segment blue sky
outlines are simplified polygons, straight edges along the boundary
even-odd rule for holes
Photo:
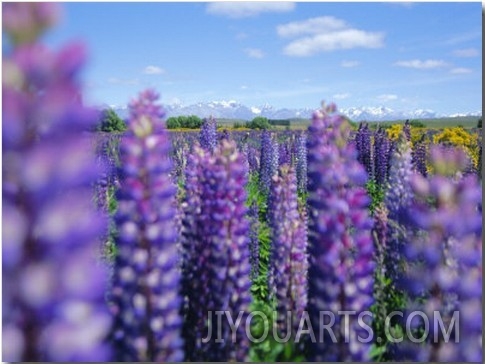
[[[368,106],[385,106],[398,110],[430,109],[439,113],[479,111],[482,107],[482,3],[338,3],[334,2],[290,3],[235,2],[227,3],[86,3],[63,3],[63,19],[45,38],[49,44],[57,48],[74,38],[86,41],[90,58],[84,76],[87,99],[95,104],[124,105],[140,91],[148,87],[156,88],[162,96],[162,102],[190,104],[202,101],[237,100],[250,107],[268,103],[276,107],[318,107],[323,99],[334,101],[341,108]]]

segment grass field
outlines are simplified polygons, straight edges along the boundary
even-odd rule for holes
[[[437,129],[441,129],[447,127],[463,126],[465,129],[476,128],[479,117],[473,116],[469,116],[467,117],[449,117],[426,119],[414,119],[424,124],[426,128]],[[306,129],[310,123],[310,119],[290,119],[290,129]],[[222,128],[232,128],[236,122],[237,123],[244,125],[247,120],[235,119],[218,119],[217,122]],[[372,129],[373,126],[377,127],[379,125],[388,126],[392,124],[404,124],[405,120],[394,120],[392,121],[378,121],[368,122]],[[286,126],[276,126],[275,129],[280,130],[284,130]]]

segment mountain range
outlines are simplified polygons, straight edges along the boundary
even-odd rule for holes
[[[260,106],[247,106],[236,101],[232,100],[230,101],[222,101],[200,102],[195,104],[189,105],[176,104],[164,105],[164,109],[167,117],[185,115],[196,115],[202,118],[211,116],[217,119],[227,119],[250,120],[257,116],[263,116],[269,119],[311,119],[314,109],[308,108],[293,109],[287,108],[276,108],[268,104]],[[424,119],[446,117],[452,117],[481,116],[482,112],[480,111],[455,114],[439,114],[431,110],[425,109],[417,109],[410,111],[398,111],[385,106],[369,107],[353,107],[345,109],[339,109],[339,113],[346,116],[353,121],[387,121],[409,119]],[[129,115],[126,107],[113,107],[121,118],[125,118]]]

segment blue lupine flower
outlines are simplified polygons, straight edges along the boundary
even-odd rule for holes
[[[369,309],[372,303],[373,277],[374,263],[372,259],[374,251],[370,233],[373,224],[367,209],[370,201],[363,187],[367,179],[366,171],[357,160],[357,154],[353,148],[347,144],[349,127],[342,117],[336,114],[331,114],[335,107],[325,110],[315,112],[312,123],[308,131],[308,165],[309,247],[308,308],[310,320],[313,328],[320,327],[320,311],[332,311],[335,315],[335,323],[332,327],[338,342],[334,343],[326,330],[323,338],[317,338],[317,343],[309,343],[307,359],[314,361],[363,361],[369,358],[370,343],[359,342],[355,336],[361,333],[362,327],[358,326],[356,317],[350,317],[350,330],[354,336],[346,343],[340,332],[342,321],[337,311],[353,310],[360,313]]]
[[[122,168],[121,173],[121,185],[117,194],[118,208],[115,217],[118,233],[116,244],[118,251],[115,262],[114,282],[111,294],[113,303],[112,307],[115,320],[112,337],[116,352],[114,357],[118,361],[182,361],[184,357],[182,349],[181,328],[179,285],[180,278],[179,267],[179,257],[177,249],[178,231],[174,223],[175,213],[174,209],[176,189],[169,175],[172,168],[168,155],[170,143],[162,122],[163,112],[157,103],[158,95],[150,89],[140,94],[139,98],[130,104],[129,134],[122,141],[121,152]]]
[[[212,152],[215,148],[218,142],[217,135],[217,124],[215,119],[211,117],[211,118],[204,120],[201,127],[199,138],[200,146],[203,148]]]
[[[228,311],[235,321],[241,311],[245,318],[250,302],[249,223],[247,219],[246,196],[245,186],[248,177],[243,155],[238,152],[234,141],[223,140],[212,153],[195,146],[187,169],[193,177],[197,172],[197,179],[187,177],[187,199],[185,204],[184,217],[183,244],[184,248],[183,281],[187,286],[182,289],[185,295],[184,317],[186,348],[189,360],[225,361],[232,360],[243,361],[248,354],[249,343],[242,324],[237,333],[237,340],[233,342],[229,325],[226,319],[222,320],[221,334],[222,342],[217,339],[216,334],[218,327],[215,311]],[[205,337],[210,327],[214,332],[211,340],[203,344],[201,339]]]
[[[271,296],[275,297],[277,304],[277,322],[282,338],[289,332],[295,334],[307,302],[307,281],[306,283],[308,265],[306,247],[307,249],[306,223],[298,210],[296,179],[294,171],[287,164],[280,167],[278,175],[273,176],[271,191],[269,197],[268,215],[271,232],[271,251],[269,273],[269,291]],[[287,319],[287,313],[291,313],[290,325],[288,328]]]

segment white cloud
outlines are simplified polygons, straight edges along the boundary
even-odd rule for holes
[[[477,39],[481,39],[482,35],[482,31],[481,30],[479,31],[474,31],[472,32],[459,34],[453,37],[449,38],[439,44],[448,45],[454,45],[466,42]]]
[[[415,5],[414,2],[398,1],[394,1],[392,2],[386,3],[386,4],[398,6],[406,8],[411,8]]]
[[[349,93],[337,93],[339,94],[334,94],[332,97],[332,98],[340,100],[342,99],[346,99],[350,97],[352,95]]]
[[[284,54],[291,56],[296,56],[301,57],[310,56],[320,52],[326,52],[341,49],[364,48],[379,48],[383,46],[383,33],[372,33],[354,29],[347,29],[339,31],[320,34],[310,37],[305,37],[294,41],[288,44],[284,49]]]
[[[108,79],[108,83],[118,85],[138,85],[139,83],[139,79],[135,78],[136,79],[121,79],[116,77],[112,77]]]
[[[356,67],[360,65],[360,62],[358,61],[347,60],[343,60],[340,65],[342,66],[340,67],[351,68]]]
[[[161,68],[157,66],[150,65],[146,67],[145,68],[143,71],[144,74],[151,75],[157,75],[162,74],[165,72],[164,69]]]
[[[288,12],[294,10],[296,4],[292,2],[257,2],[217,2],[209,3],[206,8],[206,11],[210,14],[226,16],[232,18],[239,18],[255,16],[265,12]]]
[[[431,69],[440,68],[448,65],[445,61],[441,60],[435,60],[429,59],[424,61],[416,59],[413,60],[401,61],[399,61],[395,62],[394,65],[402,67],[418,69]]]
[[[241,85],[240,88],[242,90],[247,90],[249,87],[246,85]]]
[[[261,49],[255,48],[247,48],[243,51],[249,56],[247,57],[260,59],[262,58],[266,55],[264,53]]]
[[[344,29],[348,27],[344,21],[331,16],[321,16],[323,17],[312,18],[302,21],[291,22],[289,23],[277,26],[277,34],[282,37],[292,37],[310,34],[316,34]]]
[[[455,74],[467,74],[472,73],[472,70],[468,68],[464,68],[458,67],[450,70],[450,73]]]
[[[370,32],[350,27],[344,20],[329,16],[312,18],[302,21],[292,22],[278,26],[276,30],[278,35],[285,38],[294,37],[296,39],[287,44],[283,51],[285,55],[302,57],[309,56],[318,53],[331,51],[341,49],[364,48],[381,48],[384,44],[384,33],[380,32]]]
[[[465,58],[472,57],[476,57],[480,55],[481,53],[475,48],[468,48],[466,49],[458,49],[454,51],[453,50],[453,55],[457,57],[461,57]]]
[[[398,99],[398,96],[394,94],[385,94],[377,96],[377,100],[378,99],[383,102],[386,102],[396,100]]]

